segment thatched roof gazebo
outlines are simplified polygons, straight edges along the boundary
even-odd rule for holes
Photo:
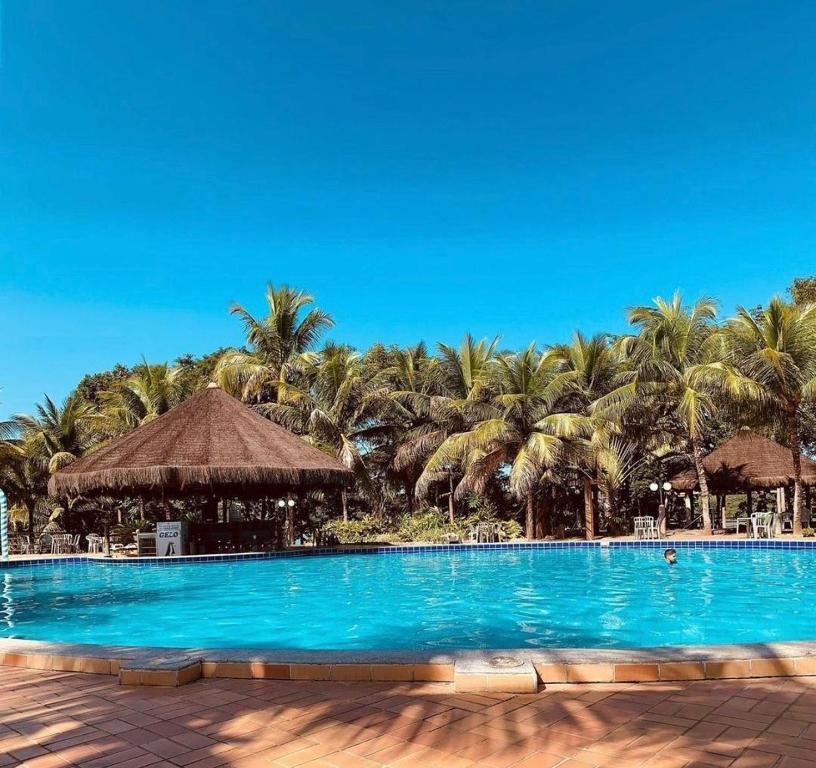
[[[352,473],[334,458],[324,453],[211,384],[168,412],[56,472],[49,481],[49,493],[64,497],[95,497],[157,499],[162,501],[176,499],[199,499],[203,505],[203,521],[217,523],[219,501],[236,500],[246,503],[260,499],[266,511],[269,500],[289,498],[290,516],[293,497],[309,491],[340,489],[351,483]],[[288,525],[288,539],[292,540],[291,519]],[[224,522],[230,518],[225,510]]]
[[[753,490],[784,487],[793,482],[793,458],[789,449],[746,428],[742,428],[730,439],[704,457],[703,464],[711,493],[738,493]],[[670,481],[674,489],[684,491],[699,490],[697,473],[691,469],[675,475]],[[816,485],[816,463],[803,455],[802,460],[802,480],[804,485]]]
[[[727,527],[725,508],[725,496],[744,493],[747,497],[747,515],[751,514],[753,506],[753,491],[777,489],[777,511],[782,514],[785,509],[785,489],[793,483],[794,476],[793,459],[790,449],[744,427],[731,438],[702,459],[710,494],[717,497],[723,527]],[[693,468],[673,476],[670,480],[673,490],[692,492],[699,490],[698,476]],[[801,456],[802,482],[805,487],[808,507],[810,487],[816,485],[816,462]]]
[[[259,497],[348,485],[352,473],[334,459],[282,427],[270,421],[215,386],[210,385],[160,417],[56,472],[49,481],[49,493],[62,496],[134,496],[173,497],[199,495]]]

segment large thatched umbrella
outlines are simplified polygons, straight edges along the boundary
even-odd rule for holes
[[[703,458],[703,463],[710,491],[715,494],[723,496],[736,493],[747,493],[750,513],[752,491],[765,489],[784,488],[792,483],[794,472],[791,450],[747,428],[742,428],[730,439]],[[696,472],[692,469],[678,474],[670,479],[673,489],[681,491],[692,491],[700,489]],[[807,487],[816,485],[816,462],[803,456],[801,460],[803,485]]]
[[[122,496],[149,495],[167,497],[197,495],[256,497],[328,487],[339,487],[348,483],[352,473],[337,461],[282,427],[273,423],[215,386],[211,385],[165,414],[58,471],[50,479],[49,492],[61,496],[94,495]]]
[[[793,482],[793,460],[789,449],[744,427],[733,437],[704,457],[703,463],[710,490],[714,493],[736,493],[750,490],[783,487]],[[687,491],[698,489],[698,479],[695,470],[687,470],[670,479],[674,489]],[[802,479],[804,485],[816,485],[816,462],[802,456]]]
[[[338,488],[350,483],[352,473],[337,461],[282,427],[273,423],[215,386],[211,385],[160,417],[56,472],[49,481],[49,492],[64,497],[88,496],[174,498],[203,497],[212,501],[221,498],[255,499],[280,497],[316,489]]]

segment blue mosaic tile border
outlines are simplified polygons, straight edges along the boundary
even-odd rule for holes
[[[343,547],[331,547],[273,552],[186,556],[181,558],[165,558],[158,560],[154,558],[139,559],[91,560],[97,563],[118,565],[165,566],[189,563],[210,562],[232,562],[246,560],[280,559],[304,557],[323,557],[353,555],[383,555],[434,554],[478,550],[515,551],[537,549],[572,549],[580,547],[599,548],[599,542],[574,541],[560,541],[558,542],[513,542],[488,544],[410,545]]]
[[[87,562],[90,558],[80,555],[76,556],[55,558],[37,558],[17,560],[11,560],[4,562],[0,561],[0,570],[17,567],[43,566],[64,565],[68,565]]]
[[[802,540],[768,539],[704,540],[669,540],[611,541],[604,545],[610,548],[662,548],[689,549],[816,549],[816,539]]]
[[[381,555],[434,554],[467,551],[486,551],[558,550],[582,548],[603,549],[673,548],[678,549],[772,549],[793,550],[816,549],[816,539],[804,540],[765,539],[703,540],[665,540],[564,541],[542,542],[514,542],[483,544],[452,544],[406,545],[359,547],[335,547],[255,553],[238,553],[211,555],[197,555],[172,558],[125,558],[103,559],[81,555],[66,557],[20,559],[0,563],[0,569],[19,567],[69,565],[80,563],[89,563],[106,566],[159,567],[197,563],[238,562],[236,561],[355,555]]]

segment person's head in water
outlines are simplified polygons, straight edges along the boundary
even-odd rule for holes
[[[663,555],[668,564],[672,565],[676,564],[677,560],[677,554],[675,548],[669,548],[664,551]]]

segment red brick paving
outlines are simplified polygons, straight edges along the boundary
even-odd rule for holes
[[[591,685],[553,685],[535,695],[456,695],[448,684],[339,683],[210,679],[177,689],[121,688],[113,677],[0,667],[0,767],[51,768],[221,768],[378,768],[382,766],[460,768],[638,768],[816,768],[816,678],[800,678]]]

